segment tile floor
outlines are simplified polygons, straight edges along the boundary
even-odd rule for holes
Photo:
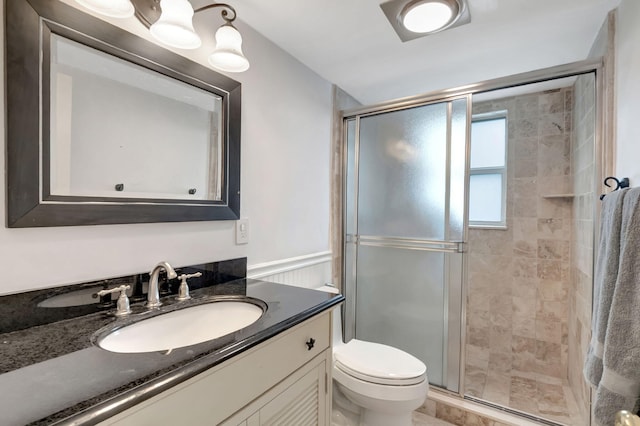
[[[505,368],[493,369],[489,366],[480,366],[471,359],[467,362],[465,377],[466,394],[500,405],[522,411],[543,418],[566,425],[579,426],[585,425],[585,421],[579,411],[572,392],[566,380],[561,379],[534,372],[524,372]]]
[[[413,426],[454,426],[453,424],[436,418],[420,412],[413,412]]]

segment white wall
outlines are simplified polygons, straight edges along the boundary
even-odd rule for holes
[[[617,13],[616,50],[616,83],[617,125],[616,172],[617,178],[629,177],[631,181],[631,186],[640,186],[640,128],[638,124],[640,113],[640,36],[640,0],[622,0]]]
[[[329,247],[329,179],[331,120],[331,85],[256,32],[240,22],[237,26],[244,37],[243,49],[252,64],[248,72],[230,76],[242,83],[242,216],[250,218],[250,244],[235,246],[234,222],[228,221],[15,229],[6,229],[6,207],[3,200],[0,210],[0,262],[1,266],[0,295],[9,293],[147,271],[160,260],[166,260],[177,266],[247,256],[250,265],[327,251]],[[213,43],[211,36],[201,49],[193,52],[177,52],[205,64]],[[113,22],[132,32],[145,35],[144,28],[134,19]],[[199,30],[210,27],[219,18],[213,13],[205,13],[195,25]],[[6,184],[4,174],[0,179],[0,199],[5,200]],[[0,119],[0,133],[4,134],[4,109]],[[5,162],[3,149],[0,153],[0,163]],[[0,45],[4,49],[4,28]],[[4,99],[4,84],[0,94]],[[166,167],[180,167],[175,163]]]

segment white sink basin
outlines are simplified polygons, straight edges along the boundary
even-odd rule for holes
[[[100,347],[111,352],[126,353],[137,353],[163,351],[179,348],[215,339],[234,332],[248,326],[258,320],[264,313],[263,308],[252,303],[241,301],[219,301],[182,309],[153,317],[121,328],[105,336],[97,342]]]

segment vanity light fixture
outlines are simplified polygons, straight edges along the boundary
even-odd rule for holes
[[[391,24],[403,42],[441,31],[470,22],[470,14],[465,0],[392,0],[380,5]]]
[[[138,20],[149,29],[152,36],[161,43],[171,47],[182,49],[195,49],[200,47],[202,43],[193,26],[193,14],[215,8],[221,8],[221,15],[225,23],[215,32],[216,47],[207,60],[213,68],[228,72],[243,72],[249,68],[249,62],[242,52],[242,37],[238,30],[232,25],[237,16],[235,9],[229,4],[216,2],[194,9],[191,3],[187,0],[75,0],[76,2],[90,10],[108,17],[121,18],[128,18],[135,15]]]

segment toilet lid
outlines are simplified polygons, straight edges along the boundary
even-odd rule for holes
[[[348,374],[365,381],[381,384],[400,385],[408,385],[420,383],[426,379],[426,367],[423,362],[411,355],[396,348],[385,345],[353,339],[347,343],[334,349],[335,366]]]

